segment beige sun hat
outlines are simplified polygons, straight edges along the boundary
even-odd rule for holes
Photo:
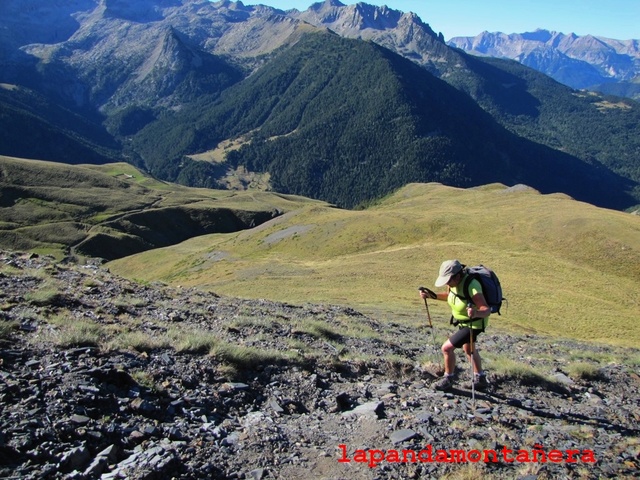
[[[435,287],[441,287],[447,284],[450,278],[462,270],[463,266],[457,259],[453,260],[448,260],[443,262],[441,266],[439,271],[439,275],[435,282]]]

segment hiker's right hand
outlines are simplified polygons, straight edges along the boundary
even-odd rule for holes
[[[437,299],[437,294],[431,290],[425,287],[419,287],[420,295],[422,299],[430,298],[433,299]]]

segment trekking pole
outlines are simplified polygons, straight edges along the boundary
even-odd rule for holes
[[[471,378],[472,400],[472,404],[473,412],[475,415],[475,383],[474,360],[473,356],[474,354],[473,326],[473,319],[471,319],[470,324],[470,368]],[[469,303],[467,308],[472,308],[471,302]]]
[[[424,298],[424,302],[427,314],[428,322],[429,320],[429,326],[431,330],[431,333],[434,350],[438,351],[437,350],[437,345],[435,339],[435,335],[427,300],[428,299]],[[433,298],[437,298],[437,295],[432,291],[422,286],[418,288],[419,291],[424,292],[433,299]]]

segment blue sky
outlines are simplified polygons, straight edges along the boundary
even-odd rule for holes
[[[568,34],[573,33],[581,36],[589,34],[621,40],[640,39],[640,0],[437,0],[389,0],[385,1],[372,0],[363,2],[373,5],[386,5],[390,8],[406,12],[413,11],[437,33],[442,32],[446,40],[456,36],[474,36],[484,31],[510,33],[521,33],[533,31],[539,28]],[[243,0],[244,5],[262,4],[285,10],[293,8],[303,11],[316,2],[309,0]],[[357,1],[341,0],[344,5],[356,4]]]

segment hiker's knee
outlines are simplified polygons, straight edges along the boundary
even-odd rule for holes
[[[446,355],[449,354],[453,353],[454,349],[455,351],[455,346],[448,340],[442,345],[441,349],[442,353]]]

